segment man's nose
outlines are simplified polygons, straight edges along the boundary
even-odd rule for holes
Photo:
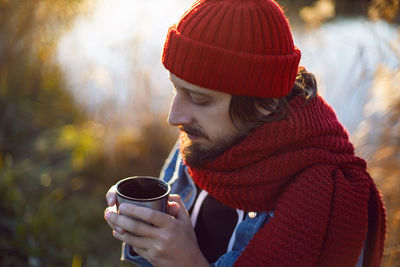
[[[183,97],[178,94],[176,94],[173,99],[171,104],[169,113],[168,118],[168,124],[172,125],[173,126],[188,125],[192,122],[192,118],[190,114],[190,110],[189,109],[185,103]]]

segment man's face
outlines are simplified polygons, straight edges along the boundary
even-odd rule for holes
[[[171,105],[168,120],[168,124],[180,127],[181,133],[181,149],[184,158],[190,166],[197,167],[201,167],[206,162],[214,159],[231,146],[243,138],[249,130],[248,127],[242,126],[235,127],[229,115],[229,110],[231,95],[226,93],[200,87],[185,81],[170,73],[170,79],[174,86],[174,96]]]

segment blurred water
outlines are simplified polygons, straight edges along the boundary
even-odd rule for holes
[[[169,25],[175,22],[188,6],[191,1],[179,0],[164,1],[160,0],[145,1],[131,0],[117,0],[113,1],[99,0],[92,15],[78,18],[71,30],[62,37],[59,44],[58,59],[67,78],[69,88],[79,102],[98,118],[106,118],[112,114],[116,117],[126,116],[126,111],[139,112],[143,101],[147,101],[151,112],[165,112],[169,102],[171,91],[167,75],[160,61],[163,42]],[[372,22],[364,18],[344,19],[339,18],[316,29],[302,29],[293,24],[295,44],[303,51],[301,63],[316,75],[320,92],[335,109],[339,118],[351,133],[355,132],[366,116],[364,108],[369,101],[375,74],[379,66],[385,66],[390,69],[399,69],[400,37],[398,28],[383,21]],[[130,123],[134,123],[134,114],[130,119]]]
[[[400,36],[398,28],[383,21],[372,22],[364,18],[356,18],[352,19],[338,19],[313,30],[296,30],[294,34],[296,43],[302,52],[301,64],[305,66],[316,75],[320,92],[333,107],[342,123],[346,126],[350,133],[354,132],[365,118],[370,115],[365,112],[364,108],[373,94],[371,90],[378,68],[384,66],[389,69],[395,70],[400,68]],[[384,111],[389,103],[380,103],[381,107],[373,107],[373,109]],[[379,88],[384,91],[387,88]]]

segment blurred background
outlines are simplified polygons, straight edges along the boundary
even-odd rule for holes
[[[163,162],[178,135],[177,130],[167,126],[166,120],[172,89],[160,60],[162,46],[169,25],[175,22],[192,2],[188,0],[0,0],[0,266],[131,266],[120,262],[120,242],[114,239],[102,215],[106,204],[104,196],[109,187],[121,178],[136,175],[158,176]],[[296,45],[303,51],[301,64],[316,75],[320,92],[333,107],[349,132],[357,153],[368,161],[369,170],[383,195],[388,215],[388,234],[382,266],[400,266],[400,21],[398,0],[281,0],[281,4],[290,20]]]

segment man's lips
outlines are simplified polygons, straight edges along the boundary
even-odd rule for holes
[[[199,130],[195,128],[184,127],[180,126],[179,129],[188,136],[188,138],[192,140],[196,140],[200,138],[204,138],[208,139],[208,137],[203,133]]]
[[[187,134],[187,136],[190,140],[195,141],[199,139],[200,139],[200,137],[192,135]]]
[[[195,140],[200,138],[201,137],[193,134],[190,134],[187,132],[183,130],[180,131],[185,134],[186,134],[187,137],[192,140]]]

